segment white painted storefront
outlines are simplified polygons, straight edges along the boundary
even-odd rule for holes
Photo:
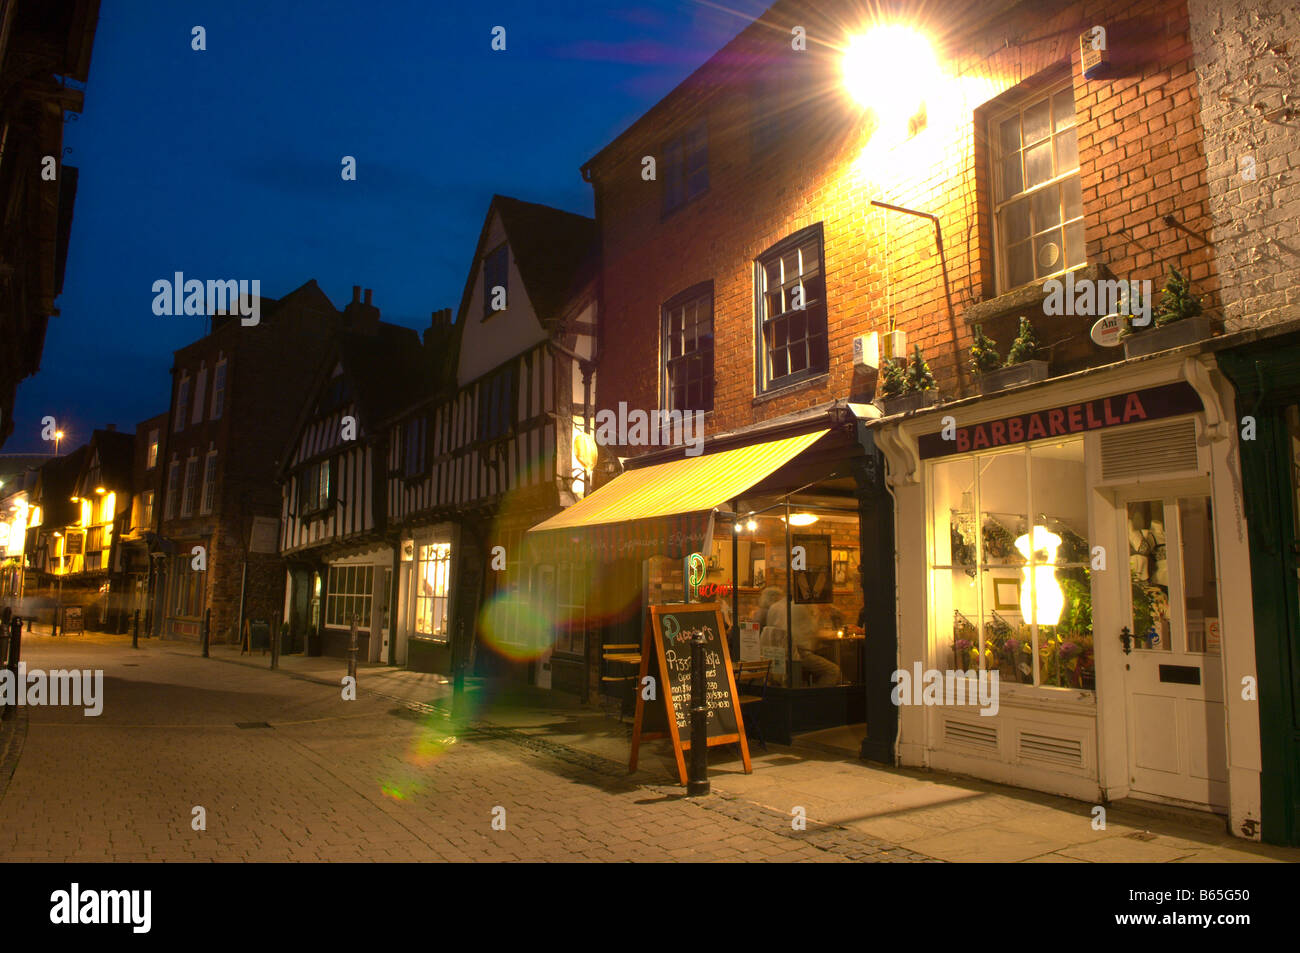
[[[1033,384],[999,396],[960,401],[883,423],[878,432],[896,502],[899,669],[999,671],[997,713],[968,704],[902,704],[897,751],[900,764],[947,770],[1092,801],[1134,797],[1228,814],[1233,832],[1250,831],[1260,816],[1260,753],[1257,705],[1242,685],[1256,673],[1250,579],[1236,427],[1223,417],[1232,395],[1211,362],[1181,350]]]

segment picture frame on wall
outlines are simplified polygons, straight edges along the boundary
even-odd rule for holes
[[[739,584],[741,587],[760,588],[765,584],[766,552],[765,543],[754,541],[749,544],[748,560],[746,564],[746,574]]]
[[[994,589],[994,606],[996,610],[1020,611],[1021,579],[1012,577],[1005,577],[1001,578],[995,577],[992,581]]]
[[[791,539],[793,547],[803,547],[805,556],[805,568],[791,571],[793,601],[798,604],[822,604],[832,602],[832,566],[831,539],[829,535],[807,534],[792,534]]]
[[[848,583],[848,564],[847,560],[842,561],[837,560],[833,562],[833,583],[835,587],[842,588],[847,587]]]

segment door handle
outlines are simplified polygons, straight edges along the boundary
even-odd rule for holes
[[[1131,654],[1132,648],[1131,649],[1132,633],[1128,627],[1123,627],[1119,637],[1123,646],[1124,654],[1128,655]]]

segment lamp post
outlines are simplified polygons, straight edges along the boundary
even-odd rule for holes
[[[59,430],[55,432],[55,447],[54,456],[59,456],[60,443],[65,434],[60,430]]]

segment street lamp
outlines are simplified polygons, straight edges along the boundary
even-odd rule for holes
[[[59,450],[60,442],[64,436],[63,431],[59,430],[55,432],[55,456],[59,456]]]

